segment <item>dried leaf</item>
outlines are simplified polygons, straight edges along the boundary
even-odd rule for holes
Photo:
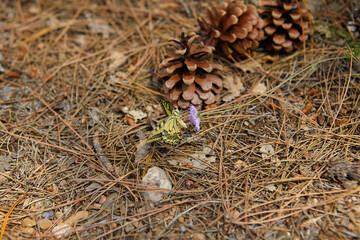
[[[216,157],[213,153],[212,155],[212,149],[206,146],[203,146],[203,148],[201,152],[196,152],[191,155],[189,159],[191,162],[195,167],[195,168],[204,169],[208,168],[210,164],[215,162],[216,161]]]
[[[215,108],[218,106],[215,104],[211,104],[206,106],[205,105],[205,110],[210,110]]]
[[[266,62],[274,62],[278,59],[277,58],[269,55],[264,55],[266,56],[262,57],[262,60]]]
[[[109,70],[114,69],[122,65],[126,62],[127,58],[123,53],[116,51],[112,51],[110,55],[110,58],[112,61],[109,66]]]
[[[235,63],[234,66],[240,69],[244,72],[251,73],[255,72],[257,69],[261,67],[261,64],[257,61],[255,61],[251,59],[248,59],[243,61]]]
[[[5,74],[9,77],[15,78],[19,78],[21,76],[20,73],[14,71],[10,71]]]
[[[310,112],[311,110],[312,112],[313,107],[312,109],[312,104],[310,103],[306,105],[302,110],[303,113],[306,114]]]
[[[109,38],[110,34],[110,33],[114,32],[113,28],[102,19],[98,18],[99,19],[94,18],[94,16],[92,13],[88,12],[86,14],[85,12],[85,17],[88,19],[89,23],[88,22],[88,27],[92,33],[99,34],[101,34],[105,39]]]
[[[316,89],[312,88],[313,89],[310,89],[307,93],[308,96],[313,97],[317,96],[318,93]]]
[[[191,154],[190,157],[177,157],[176,159],[168,160],[171,165],[177,166],[179,165],[187,167],[192,166],[189,168],[201,169],[203,170],[209,168],[210,165],[216,161],[216,157],[213,153],[212,149],[206,146],[204,146],[201,151]]]
[[[144,118],[147,117],[147,114],[139,110],[130,110],[129,113],[132,117],[134,117],[135,121],[136,123],[136,121]]]
[[[264,83],[260,82],[258,83],[251,89],[250,93],[257,94],[261,95],[262,94],[266,93],[267,89],[267,88]]]
[[[142,119],[148,116],[147,115],[147,114],[142,111],[138,110],[128,110],[130,109],[126,106],[122,108],[122,110],[123,112],[128,114],[134,118],[136,124],[137,120],[138,120]]]
[[[125,119],[126,124],[130,126],[135,126],[136,124],[135,125],[135,120],[133,118],[126,116]]]
[[[272,184],[270,184],[266,186],[266,189],[270,191],[275,191],[276,190],[276,186]]]
[[[243,84],[238,76],[232,76],[228,75],[223,78],[223,82],[224,88],[228,89],[228,93],[223,97],[223,101],[227,102],[231,101],[237,97],[243,92],[245,92],[245,89]]]
[[[264,157],[265,155],[265,159],[268,155],[272,155],[275,152],[273,146],[270,144],[262,144],[260,148],[260,152],[262,153],[264,159]]]

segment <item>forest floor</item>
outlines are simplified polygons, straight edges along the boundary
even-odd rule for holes
[[[351,15],[351,5],[335,1],[316,10],[318,6],[312,6],[314,37],[302,48],[290,54],[267,53],[261,48],[252,53],[250,58],[232,62],[216,54],[213,59],[224,67],[224,80],[228,83],[216,105],[201,109],[201,130],[197,133],[193,127],[183,128],[183,139],[179,144],[173,145],[157,142],[143,146],[152,129],[151,124],[164,118],[159,102],[163,96],[157,70],[167,51],[171,50],[168,40],[185,32],[197,31],[197,18],[210,3],[203,1],[186,0],[54,1],[18,1],[6,0],[0,2],[0,218],[4,239],[152,239],[358,239],[360,235],[360,60],[360,51],[347,25]],[[160,191],[162,200],[152,202],[146,192],[160,193],[158,189],[145,184],[141,180],[153,166],[163,170],[172,185],[171,189]]]

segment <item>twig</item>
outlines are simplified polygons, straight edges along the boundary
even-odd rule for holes
[[[94,140],[93,138],[93,143],[95,150],[98,155],[101,162],[106,168],[109,172],[113,172],[113,170],[114,170],[112,165],[105,155],[104,154],[102,150],[102,149],[99,138],[99,131],[98,129],[95,133]]]

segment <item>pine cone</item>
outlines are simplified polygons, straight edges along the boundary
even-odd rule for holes
[[[227,0],[217,6],[210,7],[205,10],[205,16],[198,17],[198,21],[200,28],[200,34],[205,44],[216,47],[216,49],[224,54],[227,58],[237,58],[244,55],[244,53],[253,50],[259,46],[259,41],[264,39],[264,33],[262,29],[263,25],[263,21],[259,16],[255,6],[251,5],[245,5],[243,1],[237,1]]]
[[[309,17],[305,7],[301,0],[258,0],[260,16],[262,16],[264,20],[264,31],[267,38],[262,42],[267,52],[272,50],[290,52],[302,46],[304,41],[306,41],[310,32],[309,23]],[[299,3],[300,9],[298,6],[297,1]]]
[[[220,73],[222,66],[211,62],[213,47],[204,45],[200,40],[200,36],[193,33],[186,37],[183,32],[180,39],[174,39],[171,41],[176,50],[175,52],[166,55],[167,58],[162,62],[159,68],[162,72],[161,77],[164,81],[163,89],[169,100],[173,104],[182,108],[187,108],[191,102],[194,105],[199,105],[203,103],[207,105],[211,104],[220,98],[220,92],[222,88],[222,77]]]

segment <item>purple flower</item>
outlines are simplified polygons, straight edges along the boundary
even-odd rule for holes
[[[195,127],[196,130],[199,131],[200,131],[200,118],[198,116],[198,112],[194,105],[190,104],[189,110],[189,114],[188,119]]]

